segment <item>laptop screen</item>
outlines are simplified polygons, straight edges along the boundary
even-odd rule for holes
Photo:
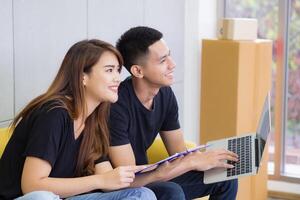
[[[269,134],[271,129],[270,111],[270,94],[268,93],[265,99],[265,100],[262,112],[259,123],[259,128],[258,126],[257,134],[259,141],[260,149],[259,147],[260,157],[261,157]]]

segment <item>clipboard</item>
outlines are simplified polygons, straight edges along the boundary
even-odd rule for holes
[[[188,149],[185,151],[178,153],[176,153],[171,156],[157,162],[148,166],[145,168],[134,173],[137,175],[140,174],[154,170],[160,165],[166,162],[170,162],[182,156],[185,156],[190,153],[195,152],[199,150],[207,148],[210,144],[208,145],[200,145],[196,147]]]

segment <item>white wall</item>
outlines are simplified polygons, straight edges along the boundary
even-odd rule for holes
[[[35,0],[0,0],[0,22],[1,26],[0,37],[0,126],[6,126],[8,121],[33,98],[45,91],[53,79],[66,52],[73,43],[86,38],[98,38],[114,44],[119,36],[126,30],[133,26],[142,25],[151,26],[163,32],[164,37],[170,48],[174,59],[177,65],[175,73],[175,83],[172,87],[178,99],[181,125],[185,133],[185,138],[197,142],[199,141],[200,81],[201,39],[214,37],[217,8],[216,0],[205,1],[193,0],[47,0],[43,1]],[[123,70],[123,78],[129,75]]]
[[[16,112],[20,111],[30,100],[43,92],[47,89],[57,72],[64,55],[68,49],[74,42],[87,38],[87,5],[85,1],[77,0],[66,0],[62,1],[58,0],[44,1],[33,0],[19,1],[13,1],[14,50],[14,64],[15,78],[14,76],[15,89],[14,93],[15,97],[15,108]]]
[[[139,25],[145,25],[154,27],[162,31],[176,61],[178,66],[175,76],[176,81],[173,87],[175,92],[178,97],[179,107],[183,107],[183,81],[184,21],[184,1],[180,0],[76,0],[47,0],[43,1],[35,0],[0,0],[0,21],[1,25],[0,38],[0,96],[0,126],[6,126],[16,113],[20,111],[30,100],[45,91],[53,79],[66,52],[71,45],[80,40],[88,38],[98,38],[115,44],[116,40],[123,32],[131,27]],[[180,116],[183,116],[183,109],[180,109]],[[125,73],[123,77],[129,75]]]
[[[185,55],[184,66],[184,103],[183,105],[184,109],[183,114],[185,138],[199,143],[200,117],[200,99],[201,58],[201,40],[204,38],[215,38],[216,34],[217,8],[217,0],[204,1],[194,0],[185,0],[185,22],[184,51]]]
[[[10,0],[2,0],[0,4],[0,23],[1,27],[0,36],[0,121],[5,121],[13,118],[14,112],[14,89],[13,60],[14,62],[13,53],[13,37],[12,14],[12,4]]]

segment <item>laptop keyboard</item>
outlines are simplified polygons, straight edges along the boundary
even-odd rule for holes
[[[229,150],[239,155],[239,161],[237,162],[232,161],[228,161],[228,164],[231,164],[235,166],[235,167],[231,169],[227,169],[227,177],[243,174],[247,173],[252,172],[252,144],[251,136],[246,136],[244,137],[236,138],[228,140],[228,150]]]

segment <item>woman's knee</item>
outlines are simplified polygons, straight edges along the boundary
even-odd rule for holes
[[[31,192],[26,194],[25,195],[18,198],[15,200],[60,200],[59,196],[51,192],[47,191],[33,191],[35,192]]]

